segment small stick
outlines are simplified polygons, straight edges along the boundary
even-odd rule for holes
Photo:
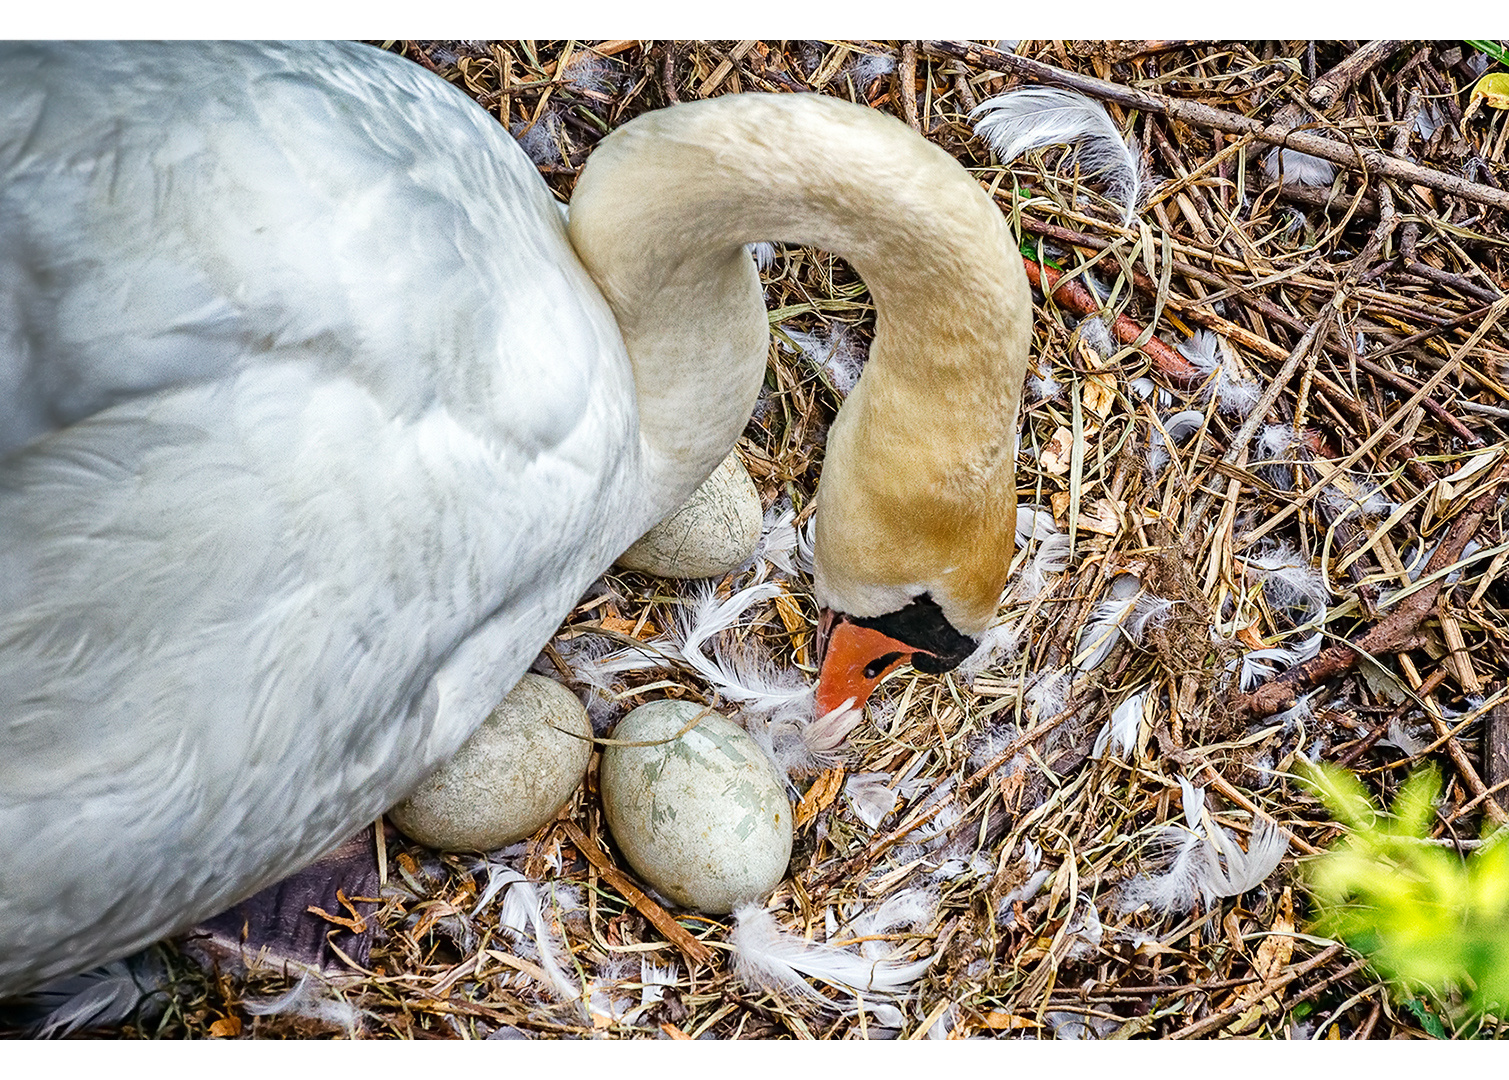
[[[1438,737],[1444,739],[1447,752],[1462,778],[1477,800],[1481,800],[1486,815],[1497,827],[1509,823],[1509,816],[1492,796],[1472,763],[1445,721],[1437,712],[1427,709],[1426,714]]]
[[[1402,269],[1410,275],[1453,288],[1477,299],[1491,304],[1503,296],[1488,288],[1466,280],[1460,275],[1451,273],[1418,261],[1410,261],[1402,264]]]
[[[622,39],[618,40],[605,41],[595,45],[587,46],[593,53],[603,57],[609,57],[640,45],[640,41],[636,39]]]
[[[899,90],[904,121],[915,131],[922,132],[917,110],[916,91],[917,49],[915,42],[905,41],[902,47],[900,59],[896,69],[896,77]]]
[[[1063,272],[1024,257],[1024,266],[1031,284],[1046,294],[1051,293],[1055,301],[1075,314],[1087,316],[1097,314],[1101,309],[1100,303],[1084,285],[1075,280],[1063,281]],[[1151,337],[1139,347],[1162,372],[1187,384],[1197,383],[1206,376],[1173,349],[1156,337]],[[1130,345],[1143,335],[1144,328],[1125,314],[1116,318],[1110,329],[1120,342]]]
[[[1397,610],[1354,641],[1330,646],[1315,657],[1287,671],[1254,690],[1233,699],[1232,706],[1238,715],[1257,720],[1292,707],[1300,694],[1353,668],[1360,656],[1405,651],[1418,646],[1418,625],[1432,610],[1444,579],[1438,579],[1402,600]],[[1499,499],[1498,488],[1509,476],[1509,462],[1501,463],[1482,494],[1455,521],[1422,572],[1425,577],[1457,561],[1469,540],[1473,537]]]
[[[1168,1039],[1181,1039],[1200,1038],[1234,1020],[1253,1006],[1251,1001],[1240,1001],[1235,1004],[1210,1015],[1188,1027],[1171,1033]],[[1269,993],[1274,993],[1286,987],[1298,977],[1324,964],[1341,951],[1342,945],[1335,944],[1328,947],[1316,956],[1272,980],[1261,985]],[[1360,960],[1334,977],[1333,981],[1361,967],[1366,961]]]
[[[1327,108],[1342,94],[1372,69],[1390,58],[1405,42],[1394,40],[1376,40],[1364,44],[1315,81],[1304,96],[1310,103],[1321,108]],[[1275,120],[1283,121],[1283,109]]]
[[[665,52],[662,68],[662,82],[670,104],[677,104],[682,101],[675,87],[675,41],[666,41]]]
[[[1344,192],[1333,194],[1331,188],[1293,183],[1284,183],[1280,190],[1279,197],[1284,200],[1307,208],[1328,211],[1334,208],[1342,212],[1353,204],[1355,197]],[[1356,202],[1356,212],[1359,217],[1376,218],[1379,212],[1377,200],[1365,196]]]
[[[1139,110],[1167,115],[1189,124],[1240,134],[1249,134],[1266,143],[1289,148],[1350,168],[1359,168],[1411,184],[1420,184],[1484,205],[1509,210],[1509,192],[1421,166],[1368,147],[1343,144],[1285,124],[1271,124],[1197,103],[1118,85],[974,43],[950,41],[924,41],[921,46],[924,53],[958,59],[994,70],[1016,74]]]
[[[562,820],[559,825],[578,850],[591,862],[603,879],[635,907],[645,918],[682,951],[686,958],[693,963],[710,964],[713,959],[712,951],[680,925],[671,914],[650,898],[619,870],[599,847],[591,842],[573,822]]]
[[[1404,156],[1408,151],[1408,143],[1421,110],[1421,89],[1418,86],[1411,88],[1403,116],[1399,120],[1391,150],[1395,156]]]
[[[1334,763],[1342,767],[1348,767],[1375,744],[1384,735],[1391,724],[1400,719],[1415,706],[1415,702],[1408,699],[1385,720],[1377,724],[1369,734],[1357,742],[1340,758]],[[1447,673],[1444,667],[1438,666],[1415,692],[1418,697],[1424,698],[1433,692],[1444,680]]]
[[[1253,818],[1255,823],[1258,817],[1268,817],[1249,799],[1225,779],[1211,762],[1194,753],[1183,751],[1170,753],[1169,757],[1180,762],[1188,767],[1198,764],[1205,769],[1211,779],[1211,785],[1225,797],[1245,809]],[[1294,847],[1307,855],[1318,855],[1320,851],[1297,834],[1289,830],[1282,830],[1285,836]]]
[[[717,89],[733,70],[736,63],[749,53],[756,44],[756,40],[744,40],[738,42],[725,59],[723,59],[697,90],[698,97],[706,98],[713,90]]]
[[[973,111],[978,106],[978,101],[968,85],[966,72],[962,71],[954,73],[953,85],[960,102],[966,114]]]
[[[1184,302],[1170,296],[1168,304],[1186,320],[1216,331],[1248,348],[1274,359],[1287,359],[1287,351],[1210,312],[1202,305],[1208,301]],[[1301,334],[1308,328],[1302,321],[1266,299],[1251,295],[1214,275],[1175,259],[1173,272],[1233,291],[1237,299],[1265,317]],[[1070,244],[1102,250],[1110,246],[1108,241],[1023,215],[1021,221],[1025,230]],[[1375,355],[1379,357],[1391,354],[1469,322],[1480,322],[1488,311],[1486,307],[1472,312],[1389,345]],[[1433,398],[1426,397],[1421,404],[1471,446],[1482,446],[1482,440]],[[1419,386],[1365,357],[1357,357],[1358,366],[1409,394],[1415,394]],[[1157,287],[1143,270],[1133,267],[1133,284],[1146,292],[1156,293]],[[1407,447],[1399,447],[1394,454],[1415,468],[1419,468],[1418,455]],[[1327,380],[1320,385],[1333,399],[1338,396],[1346,405],[1356,405],[1348,394],[1332,394],[1335,388]],[[1369,417],[1370,426],[1376,426],[1376,418]],[[1327,339],[1337,338],[1334,330]],[[1073,308],[1066,299],[1064,306]]]
[[[1488,783],[1496,787],[1509,782],[1509,704],[1500,703],[1491,710],[1487,718],[1484,754],[1484,765]]]

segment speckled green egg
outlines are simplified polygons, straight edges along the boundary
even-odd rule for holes
[[[707,712],[690,731],[672,738],[705,708],[690,702],[661,700],[634,709],[611,733],[616,742],[657,742],[651,746],[607,746],[603,752],[598,778],[606,819],[619,850],[642,879],[675,903],[714,914],[727,913],[743,901],[763,898],[784,878],[791,853],[794,815],[774,766],[744,730],[718,714]]]
[[[493,851],[530,835],[559,812],[584,779],[591,754],[591,723],[575,694],[550,678],[528,673],[519,682],[452,759],[433,772],[406,799],[388,810],[387,818],[414,841],[439,850]]]
[[[688,579],[718,576],[733,570],[750,559],[758,545],[763,523],[763,507],[753,481],[735,451],[722,462],[709,478],[679,507],[641,537],[616,560],[618,566],[670,578]]]

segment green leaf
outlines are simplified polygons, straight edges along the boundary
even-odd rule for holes
[[[1464,1000],[1467,1014],[1502,1010],[1509,1002],[1509,831],[1464,860],[1455,852],[1428,841],[1436,821],[1435,803],[1441,789],[1441,776],[1435,768],[1420,769],[1405,781],[1393,803],[1391,814],[1379,814],[1356,776],[1331,766],[1316,766],[1305,780],[1352,831],[1306,867],[1307,884],[1315,902],[1315,927],[1367,956],[1371,965],[1385,977],[1439,993],[1442,1000]]]
[[[1411,998],[1406,1003],[1406,1007],[1420,1022],[1425,1031],[1433,1037],[1440,1039],[1446,1038],[1446,1030],[1440,1019],[1419,999]]]
[[[1490,41],[1475,41],[1469,40],[1464,43],[1503,65],[1509,66],[1509,52],[1504,47],[1502,43]]]
[[[1403,785],[1395,799],[1392,809],[1397,819],[1389,830],[1395,836],[1427,837],[1435,817],[1435,802],[1441,790],[1441,780],[1439,772],[1433,765],[1415,771]]]
[[[1302,766],[1301,779],[1328,807],[1340,822],[1354,829],[1370,828],[1376,819],[1376,810],[1360,781],[1350,771],[1323,763],[1306,763]]]

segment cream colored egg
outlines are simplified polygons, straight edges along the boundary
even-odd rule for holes
[[[791,853],[794,815],[773,765],[744,730],[718,714],[708,712],[691,731],[670,739],[705,709],[689,702],[661,700],[634,709],[614,728],[614,741],[659,743],[652,746],[608,746],[603,751],[598,780],[607,822],[620,851],[642,879],[677,904],[715,914],[727,913],[743,901],[763,898],[784,878]]]
[[[718,576],[737,568],[751,557],[759,540],[763,519],[761,502],[748,472],[733,452],[683,504],[645,534],[617,559],[618,566],[643,571],[663,577],[685,579]]]
[[[404,801],[389,809],[387,819],[415,841],[438,850],[492,851],[530,835],[559,812],[584,779],[590,757],[592,730],[584,709],[571,691],[551,679],[527,673],[454,756],[422,782]]]

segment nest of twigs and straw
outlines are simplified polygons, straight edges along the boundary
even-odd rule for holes
[[[1015,225],[1036,286],[1035,340],[1017,462],[1025,532],[988,656],[943,677],[903,670],[886,681],[840,759],[801,780],[796,847],[787,878],[765,906],[787,934],[855,949],[857,918],[902,895],[907,913],[868,936],[886,957],[934,960],[895,997],[899,1028],[826,986],[843,1011],[741,981],[728,949],[729,920],[665,910],[615,855],[590,778],[572,805],[525,844],[486,860],[431,853],[388,831],[382,899],[367,965],[304,994],[316,1004],[262,1015],[248,1009],[299,987],[283,977],[204,975],[168,947],[169,1004],[118,1029],[121,1034],[412,1037],[815,1038],[911,1037],[1382,1038],[1498,1034],[1499,1017],[1453,1011],[1452,991],[1390,984],[1344,943],[1313,934],[1303,866],[1343,832],[1297,774],[1310,759],[1346,765],[1385,806],[1413,769],[1434,762],[1445,781],[1427,841],[1465,851],[1506,820],[1509,741],[1504,495],[1509,477],[1508,114],[1470,92],[1495,59],[1465,42],[1017,42],[1013,52],[962,42],[384,42],[463,89],[517,136],[563,200],[596,141],[629,118],[673,102],[742,91],[834,94],[895,114],[966,165]],[[801,532],[821,473],[824,437],[873,329],[873,307],[853,271],[823,251],[777,247],[763,277],[773,333],[765,393],[738,449],[775,524]],[[1061,152],[1037,150],[1003,167],[973,130],[969,112],[994,94],[1032,84],[1069,88],[1099,101],[1146,155],[1150,183],[1132,220]],[[668,634],[691,593],[684,585],[615,570],[574,611],[541,664],[613,714],[662,695],[720,704],[686,664],[623,672],[596,688],[572,681],[584,638],[615,647]],[[794,561],[775,558],[713,583],[721,596],[766,579],[781,587],[748,611],[723,647],[761,647],[776,665],[812,672],[812,582]],[[479,902],[502,866],[534,882],[577,997],[551,993],[537,945],[500,926],[500,901]]]

